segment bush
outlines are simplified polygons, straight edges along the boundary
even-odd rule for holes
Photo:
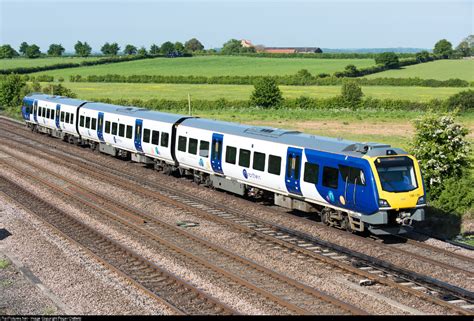
[[[400,64],[398,56],[395,53],[391,52],[386,52],[377,56],[375,59],[376,64],[385,66],[386,68],[390,69],[399,68]],[[415,62],[416,64],[416,60],[415,58]]]
[[[448,98],[446,102],[446,107],[448,111],[452,111],[458,109],[462,112],[474,110],[474,91],[472,90],[466,90],[468,91],[463,91],[456,94]]]
[[[56,85],[52,84],[50,84],[45,87],[42,90],[43,93],[52,95],[65,96],[70,98],[74,98],[78,96],[77,95],[69,89],[60,84]]]
[[[412,154],[419,160],[422,173],[423,173],[427,189],[430,193],[431,199],[436,200],[443,189],[443,185],[446,180],[451,178],[456,179],[463,177],[463,173],[469,166],[469,153],[470,147],[466,137],[468,130],[455,123],[454,114],[438,115],[430,113],[415,121],[416,132],[412,144]]]
[[[0,107],[16,107],[21,106],[22,100],[24,93],[28,90],[25,82],[20,75],[10,75],[4,79],[0,83]]]
[[[283,100],[282,94],[274,79],[269,77],[265,77],[255,82],[254,87],[255,88],[250,98],[251,103],[258,107],[262,107],[266,108],[278,106]]]
[[[453,213],[460,215],[467,213],[473,213],[474,199],[474,188],[473,190],[474,183],[473,179],[467,174],[460,179],[458,178],[449,178],[443,182],[443,187],[436,198],[431,205],[444,211],[449,213]]]
[[[356,108],[360,103],[362,99],[363,95],[363,93],[361,87],[356,83],[352,81],[347,81],[343,83],[341,90],[341,96],[343,100],[351,106],[351,108]]]

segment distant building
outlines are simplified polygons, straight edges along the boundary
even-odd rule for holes
[[[266,47],[262,45],[253,45],[251,41],[250,40],[242,39],[241,41],[241,45],[246,48],[251,47],[255,47],[255,48],[257,52],[274,53],[282,53],[286,54],[299,53],[322,53],[322,50],[318,47]]]
[[[272,53],[284,53],[288,54],[295,53],[322,53],[322,50],[318,47],[264,47],[263,52]]]
[[[241,45],[246,48],[250,47],[254,47],[254,45],[248,40],[242,39],[241,41]]]

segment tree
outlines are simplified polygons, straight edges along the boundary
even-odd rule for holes
[[[177,42],[174,44],[175,52],[179,54],[183,54],[185,51],[185,47],[181,42]]]
[[[204,49],[204,47],[200,41],[195,38],[193,38],[185,42],[185,47],[186,51],[194,52],[196,51],[200,51]]]
[[[40,57],[41,53],[40,48],[36,45],[35,44],[28,46],[28,48],[26,50],[26,56],[29,58],[36,58]]]
[[[22,96],[23,91],[26,86],[26,82],[22,79],[23,78],[19,75],[12,74],[14,75],[9,75],[4,78],[0,83],[0,107],[16,107],[21,106],[23,95]]]
[[[115,43],[110,44],[109,49],[109,55],[113,55],[114,56],[118,55],[118,53],[120,50],[120,45],[119,47],[118,43],[114,42]]]
[[[386,68],[391,69],[399,68],[399,60],[397,55],[393,52],[386,52],[376,55],[375,60],[376,64],[380,64],[385,66]]]
[[[130,44],[127,44],[125,47],[124,51],[123,51],[125,55],[135,55],[137,52],[137,48],[134,46]]]
[[[19,49],[19,52],[24,56],[26,55],[26,51],[28,47],[29,46],[27,42],[22,42]]]
[[[319,48],[316,48],[314,52],[317,53],[323,53],[322,49],[318,47]]]
[[[464,40],[456,47],[456,51],[460,54],[461,57],[467,57],[471,56],[472,50],[471,46],[469,45],[468,41]]]
[[[142,46],[138,51],[139,52],[137,52],[139,56],[146,56],[148,53],[145,47]]]
[[[18,52],[9,45],[7,44],[0,46],[0,59],[11,58],[16,57],[14,56],[19,56]]]
[[[88,43],[87,42],[81,43],[83,42],[79,41],[75,44],[74,48],[76,53],[76,55],[83,57],[88,57],[90,54],[92,49]]]
[[[149,53],[152,55],[158,55],[160,52],[160,48],[156,44],[152,44],[150,48]]]
[[[242,45],[240,41],[235,39],[232,39],[224,43],[221,53],[225,55],[229,55],[236,54],[240,53],[240,49],[242,48]]]
[[[465,169],[469,168],[469,152],[470,148],[469,143],[466,139],[468,130],[455,122],[455,118],[453,113],[442,115],[438,115],[429,113],[415,121],[415,135],[411,144],[412,154],[418,159],[425,181],[425,185],[430,193],[430,198],[435,199],[440,191],[442,190],[444,181],[450,178],[461,178]]]
[[[452,45],[450,42],[445,39],[441,39],[443,40],[439,40],[435,45],[433,51],[433,53],[441,56],[444,58],[446,58],[450,57],[453,52]]]
[[[350,77],[357,77],[359,73],[355,65],[351,64],[350,64],[345,67],[345,76]]]
[[[282,94],[274,79],[270,77],[264,77],[257,80],[254,85],[254,90],[250,98],[251,103],[259,107],[267,108],[274,107],[278,106],[283,100]]]
[[[105,55],[110,55],[110,45],[107,41],[101,48],[102,49],[100,49],[104,56]]]
[[[51,56],[62,56],[63,52],[64,54],[65,48],[60,44],[51,44],[47,52],[48,55]]]
[[[431,60],[431,58],[429,52],[425,50],[422,51],[417,53],[416,54],[416,58],[418,62],[425,62]]]
[[[351,108],[356,108],[362,100],[363,94],[361,87],[354,81],[352,79],[351,81],[347,81],[343,82],[343,84],[341,88],[341,96],[343,100],[351,106]]]
[[[175,48],[174,44],[172,42],[168,41],[161,45],[160,52],[164,55],[170,55],[174,52]]]

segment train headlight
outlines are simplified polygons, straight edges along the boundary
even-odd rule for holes
[[[426,201],[425,196],[421,196],[421,198],[420,196],[417,202],[417,205],[422,205],[426,204]]]
[[[379,206],[382,207],[390,207],[390,205],[387,201],[383,199],[379,199]]]

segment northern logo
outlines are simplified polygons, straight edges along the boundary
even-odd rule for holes
[[[248,174],[246,170],[247,169],[243,169],[243,177],[244,175],[245,179],[248,179]]]

